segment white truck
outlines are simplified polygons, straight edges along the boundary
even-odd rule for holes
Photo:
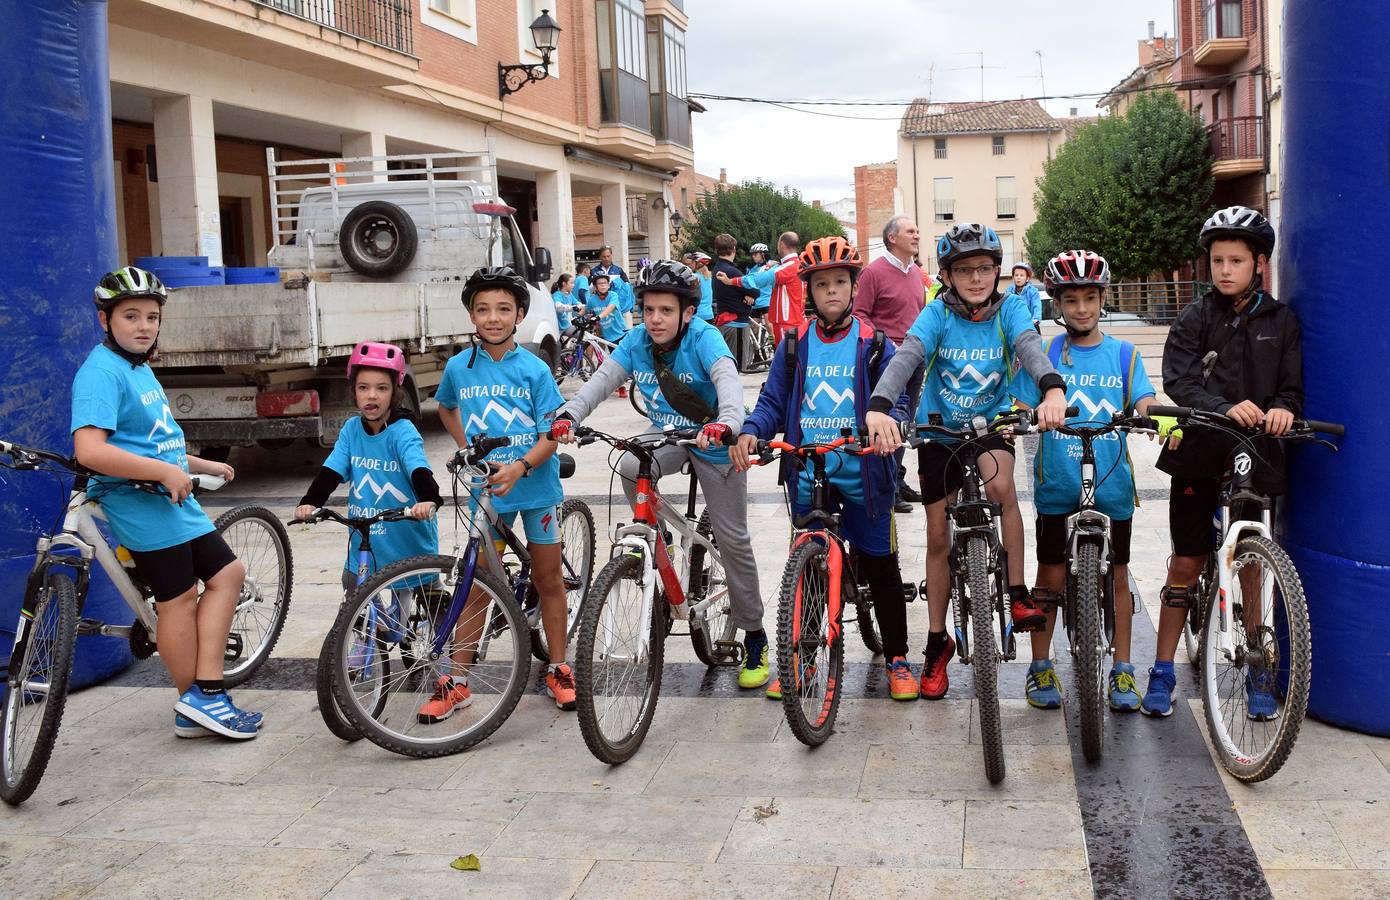
[[[478,152],[280,161],[268,150],[273,244],[268,261],[280,269],[280,282],[172,289],[164,313],[155,368],[195,453],[222,459],[236,445],[283,446],[297,438],[330,446],[346,418],[356,414],[345,380],[345,363],[357,341],[372,340],[396,343],[406,350],[410,366],[406,381],[407,404],[415,409],[436,390],[445,363],[467,342],[474,329],[461,301],[462,281],[480,266],[507,264],[530,283],[531,309],[518,331],[518,341],[554,367],[558,360],[559,331],[547,284],[552,275],[550,253],[542,247],[531,253],[510,209],[497,195],[494,147]]]

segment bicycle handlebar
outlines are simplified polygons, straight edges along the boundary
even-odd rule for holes
[[[922,424],[904,421],[901,426],[904,441],[915,447],[930,440],[932,436],[964,441],[973,441],[998,433],[1010,430],[1017,435],[1025,435],[1037,429],[1037,409],[1032,409],[998,417],[990,422],[982,416],[975,416],[968,428],[954,429],[935,423]],[[1065,418],[1080,416],[1079,407],[1071,406],[1065,411]]]
[[[470,445],[457,450],[446,466],[452,472],[461,466],[477,466],[493,451],[509,445],[512,440],[508,437],[490,437],[483,434],[475,437]]]
[[[785,455],[804,457],[840,452],[852,455],[866,456],[875,453],[873,446],[860,445],[860,439],[852,435],[844,435],[832,441],[797,445],[780,440],[766,441],[759,439],[753,453],[759,457],[758,464],[763,466],[774,459],[776,454],[770,451],[777,451]]]
[[[354,529],[362,529],[381,521],[395,521],[407,518],[408,509],[403,507],[384,510],[370,517],[353,517],[345,516],[329,508],[318,508],[306,518],[292,520],[290,524],[312,524],[324,521],[333,521]]]
[[[1225,414],[1187,407],[1151,405],[1148,409],[1148,416],[1166,416],[1199,424],[1205,422],[1227,427],[1244,428]],[[1291,430],[1285,437],[1301,437],[1313,432],[1319,432],[1338,437],[1345,436],[1345,425],[1309,419],[1295,419]]]
[[[702,428],[675,429],[658,433],[644,433],[625,438],[602,432],[587,426],[575,426],[573,433],[579,446],[586,446],[597,441],[607,443],[616,448],[643,453],[648,453],[660,446],[695,446]],[[731,431],[725,435],[722,444],[726,446],[733,446],[738,436]]]

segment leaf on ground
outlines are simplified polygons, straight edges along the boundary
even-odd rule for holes
[[[470,854],[458,857],[450,863],[452,869],[462,871],[466,871],[481,872],[481,865],[479,859],[475,854]]]
[[[775,803],[770,802],[770,804],[757,806],[753,810],[754,820],[760,822],[778,814],[779,810],[775,807]]]

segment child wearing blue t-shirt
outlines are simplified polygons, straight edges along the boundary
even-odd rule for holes
[[[612,287],[610,276],[603,274],[592,275],[585,301],[586,308],[597,315],[601,324],[601,334],[604,339],[617,344],[629,330],[626,314],[633,308],[633,303],[622,289]]]
[[[127,266],[103,277],[93,293],[99,320],[107,338],[93,349],[73,379],[71,423],[76,461],[93,472],[87,496],[98,501],[116,538],[131,552],[137,573],[153,594],[158,622],[156,645],[180,695],[175,705],[175,735],[198,738],[210,734],[244,740],[256,737],[262,715],[238,709],[225,689],[223,678],[226,643],[246,572],[193,496],[190,474],[208,474],[231,480],[236,472],[228,465],[187,455],[183,433],[172,414],[168,398],[147,363],[157,343],[166,290],[155,274]],[[131,481],[159,483],[165,495],[139,490]]]
[[[555,442],[547,436],[556,411],[563,403],[548,365],[515,343],[516,328],[530,308],[526,282],[509,267],[479,269],[466,282],[461,295],[476,328],[476,345],[450,359],[436,393],[441,420],[460,449],[479,436],[510,437],[511,443],[486,457],[493,471],[489,479],[492,506],[509,525],[520,515],[532,564],[532,582],[539,596],[550,661],[546,676],[546,691],[563,711],[576,708],[573,673],[567,662],[567,600],[563,581],[558,508],[563,501]],[[467,675],[441,678],[434,697],[420,711],[421,722],[439,721],[468,700]],[[462,647],[475,647],[483,623],[477,619],[460,623]],[[472,658],[454,657],[464,672]]]
[[[551,284],[551,293],[557,320],[557,324],[562,333],[567,333],[572,326],[571,313],[582,309],[582,303],[576,300],[574,277],[567,273],[563,273]]]
[[[1142,358],[1133,345],[1104,334],[1098,327],[1109,278],[1108,262],[1096,254],[1084,250],[1064,252],[1047,263],[1045,283],[1062,318],[1067,333],[1051,337],[1045,347],[1066,386],[1068,406],[1078,406],[1082,420],[1107,424],[1115,413],[1134,408],[1144,415],[1156,395],[1146,374]],[[1109,676],[1108,699],[1112,711],[1138,711],[1141,702],[1130,657],[1133,605],[1127,577],[1135,502],[1135,480],[1123,432],[1112,432],[1093,442],[1098,483],[1095,497],[1097,509],[1111,518],[1111,546],[1114,568],[1114,664]],[[1051,433],[1041,437],[1035,461],[1034,481],[1038,568],[1036,593],[1061,594],[1065,584],[1067,517],[1076,512],[1079,504],[1081,443],[1076,437]],[[1032,659],[1025,687],[1028,704],[1039,709],[1056,709],[1062,706],[1061,684],[1050,658],[1051,637],[1055,623],[1055,606],[1050,606],[1045,627],[1032,634]],[[1029,379],[1019,378],[1012,388],[1019,405],[1030,408],[1039,402],[1039,390]]]

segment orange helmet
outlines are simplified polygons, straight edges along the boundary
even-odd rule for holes
[[[847,268],[851,270],[851,277],[855,278],[864,264],[857,249],[842,236],[830,236],[809,241],[798,257],[798,275],[803,280],[808,280],[812,272],[836,268]]]

